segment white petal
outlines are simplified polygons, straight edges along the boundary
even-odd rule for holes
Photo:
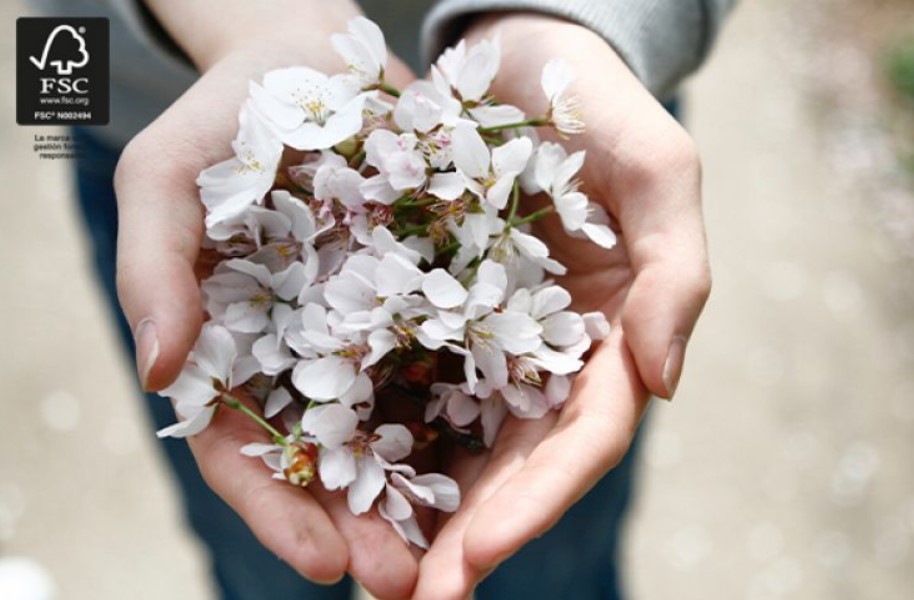
[[[384,504],[385,511],[388,517],[396,521],[402,521],[411,517],[413,513],[412,506],[405,496],[393,486],[387,484],[385,492],[386,497]]]
[[[569,64],[563,58],[556,58],[548,62],[543,69],[541,80],[541,84],[544,92],[550,101],[563,94],[575,80],[575,75]]]
[[[488,316],[484,321],[504,349],[516,355],[527,353],[537,349],[540,344],[540,335],[544,328],[528,315],[511,311],[505,311]]]
[[[304,431],[315,436],[322,445],[329,448],[336,448],[341,446],[350,439],[356,430],[359,420],[355,412],[341,404],[327,404],[313,407],[304,412],[301,423]]]
[[[482,127],[495,127],[519,123],[525,120],[526,116],[522,110],[514,106],[506,104],[494,106],[485,105],[470,109],[469,112],[473,119],[479,123]]]
[[[356,515],[360,515],[368,511],[384,487],[386,479],[383,469],[372,456],[363,456],[357,459],[357,466],[358,474],[355,480],[350,485],[348,491],[348,504],[351,512]]]
[[[572,380],[569,376],[551,375],[544,389],[544,395],[551,408],[558,408],[565,402],[570,395],[572,384]]]
[[[374,330],[369,336],[368,341],[369,347],[371,351],[362,361],[361,368],[363,370],[376,364],[389,353],[397,347],[397,338],[393,333],[386,329]]]
[[[240,451],[242,455],[250,457],[260,457],[266,454],[279,451],[280,447],[275,444],[255,443],[249,443],[242,447]]]
[[[453,159],[455,166],[467,176],[474,179],[483,179],[489,175],[491,156],[488,148],[479,133],[473,126],[462,125],[455,128],[451,137],[453,152]]]
[[[254,344],[252,348],[252,352],[259,364],[264,374],[274,376],[294,366],[296,360],[292,355],[287,346],[279,340],[275,334],[269,334],[258,339]]]
[[[518,386],[510,385],[500,390],[508,405],[509,410],[516,416],[523,419],[537,419],[542,417],[549,411],[551,407],[542,391],[531,386],[525,385]]]
[[[558,196],[554,200],[555,206],[561,219],[564,228],[568,231],[578,231],[584,226],[589,212],[588,209],[589,201],[585,195],[578,192]]]
[[[401,255],[391,252],[383,257],[375,274],[377,296],[387,297],[399,294],[408,294],[418,290],[422,282],[423,272]]]
[[[481,422],[483,429],[483,437],[485,445],[490,448],[493,446],[497,434],[507,414],[507,406],[498,395],[494,395],[491,399],[483,401],[482,406]]]
[[[224,320],[227,328],[242,333],[260,333],[266,330],[270,323],[268,312],[271,307],[271,302],[267,301],[265,302],[243,301],[229,305],[226,309]]]
[[[562,287],[553,285],[538,291],[533,297],[533,304],[530,313],[534,319],[539,320],[549,315],[562,310],[570,306],[572,299],[570,293]]]
[[[551,315],[542,321],[543,331],[542,336],[543,340],[552,345],[561,347],[570,346],[579,342],[586,334],[586,328],[582,317],[577,313],[566,311],[562,311]]]
[[[158,392],[162,396],[172,398],[180,402],[202,406],[214,398],[217,394],[213,386],[211,375],[196,365],[188,363],[184,367],[175,382],[170,386]]]
[[[617,244],[617,237],[613,231],[607,226],[590,223],[586,223],[581,227],[581,231],[592,241],[598,245],[606,249],[611,249]]]
[[[496,176],[500,176],[511,173],[515,176],[524,171],[532,154],[533,148],[532,141],[526,137],[517,138],[493,150],[492,155],[492,168]]]
[[[181,438],[190,437],[201,432],[208,426],[211,421],[215,411],[215,407],[211,406],[207,406],[190,419],[177,423],[157,431],[157,437],[162,438],[166,437]]]
[[[610,333],[610,325],[604,314],[600,312],[591,312],[582,314],[585,325],[587,335],[594,340],[601,340],[607,338]]]
[[[202,330],[193,350],[193,361],[209,375],[226,384],[232,367],[237,355],[237,350],[234,338],[230,332],[224,327],[210,323],[207,323]]]
[[[357,474],[356,461],[348,447],[336,447],[322,450],[320,456],[319,473],[323,486],[329,490],[341,489],[351,484],[356,478]]]
[[[480,407],[478,402],[469,396],[459,391],[454,391],[448,396],[447,405],[447,414],[451,422],[458,427],[465,427],[477,419],[480,414]]]
[[[345,358],[337,356],[329,356],[313,360],[306,360],[300,361],[293,371],[292,380],[296,388],[309,399],[320,401],[337,399],[348,391],[355,381],[357,373],[355,368],[351,361]]]
[[[442,199],[452,201],[460,197],[466,189],[463,177],[454,171],[450,173],[439,173],[434,175],[431,179],[427,190],[429,194]]]
[[[293,399],[290,393],[283,386],[275,389],[268,395],[264,410],[264,416],[268,419],[272,418],[278,414],[291,403]]]
[[[428,300],[438,308],[449,309],[462,305],[468,296],[467,289],[444,269],[438,268],[427,274],[422,283],[422,290]]]
[[[391,462],[395,462],[404,459],[412,452],[413,442],[413,437],[410,431],[404,425],[390,424],[386,424],[378,427],[374,432],[382,437],[371,444],[372,450],[386,460]]]
[[[373,401],[373,384],[370,377],[365,373],[360,373],[357,377],[355,382],[350,389],[339,398],[340,402],[345,406],[352,408],[360,404]]]
[[[416,476],[412,480],[413,485],[422,486],[431,489],[434,495],[434,500],[431,506],[439,510],[446,512],[455,512],[459,506],[461,495],[458,484],[451,478],[441,474],[435,473],[429,473]]]

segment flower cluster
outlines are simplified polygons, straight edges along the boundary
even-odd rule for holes
[[[562,405],[593,341],[607,336],[609,325],[602,314],[570,311],[571,295],[547,277],[566,272],[529,228],[532,223],[554,212],[569,235],[588,238],[608,250],[616,243],[605,212],[580,192],[575,177],[584,164],[584,152],[569,155],[559,143],[537,141],[535,127],[550,127],[562,136],[583,132],[567,65],[555,60],[544,69],[542,84],[547,108],[541,117],[530,118],[518,108],[497,102],[488,91],[499,70],[500,52],[497,42],[461,43],[445,52],[431,70],[431,77],[398,91],[385,80],[386,44],[378,26],[361,17],[332,41],[349,70],[330,76],[303,66],[276,70],[250,85],[231,159],[203,170],[198,181],[206,211],[206,251],[217,265],[201,284],[209,319],[179,379],[162,394],[174,399],[180,422],[161,431],[161,436],[184,437],[202,432],[222,407],[243,411],[270,434],[274,443],[246,445],[244,454],[262,458],[278,478],[303,487],[317,479],[327,490],[346,490],[350,511],[359,515],[375,507],[407,541],[426,547],[414,507],[456,511],[461,496],[456,481],[437,473],[422,473],[403,461],[443,437],[476,449],[491,445],[506,414],[533,420]],[[542,195],[545,207],[523,215],[521,196]]]

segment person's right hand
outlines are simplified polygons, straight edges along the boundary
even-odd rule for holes
[[[347,22],[360,12],[351,1],[277,0],[266,4],[236,0],[147,0],[150,8],[203,74],[194,86],[126,146],[117,168],[115,179],[119,216],[117,280],[120,302],[136,337],[138,370],[145,390],[161,390],[176,379],[199,333],[204,318],[195,267],[203,234],[203,210],[195,180],[202,169],[228,158],[238,127],[237,113],[248,93],[248,81],[259,80],[266,71],[283,66],[306,65],[327,72],[339,72],[344,66],[329,44],[330,34],[345,31]],[[344,495],[327,493],[315,486],[302,491],[274,478],[261,462],[241,455],[239,449],[250,442],[269,442],[265,433],[242,415],[224,410],[208,429],[188,441],[207,484],[241,516],[263,544],[309,580],[325,583],[338,581],[347,571],[373,594],[381,598],[408,597],[417,577],[417,559],[385,520],[374,514],[357,518],[349,512]],[[403,88],[414,78],[407,67],[392,57],[386,72],[388,82]]]

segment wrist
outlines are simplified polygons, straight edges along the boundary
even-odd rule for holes
[[[325,43],[329,46],[329,38],[332,33],[345,31],[347,22],[362,13],[352,0],[270,0],[254,3],[244,0],[197,0],[190,2],[183,0],[144,0],[152,14],[198,69],[203,73],[229,55],[246,48],[270,48],[274,53],[293,50],[306,44],[311,47],[316,43]]]

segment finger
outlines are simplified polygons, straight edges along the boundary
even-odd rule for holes
[[[617,329],[597,350],[577,379],[572,394],[550,433],[532,452],[520,471],[505,482],[476,512],[466,532],[463,549],[468,562],[481,570],[491,569],[529,541],[551,528],[565,512],[607,472],[619,462],[627,451],[650,397],[640,382],[635,365],[621,331]]]
[[[207,484],[238,513],[260,542],[307,579],[326,585],[340,580],[346,572],[348,563],[347,545],[327,513],[309,492],[272,478],[272,473],[261,461],[240,455],[240,448],[251,442],[268,443],[267,435],[244,415],[223,408],[208,428],[187,440]]]
[[[701,205],[701,177],[698,159],[690,140],[676,125],[665,143],[669,144],[661,156],[653,156],[651,166],[632,166],[627,174],[619,176],[614,194],[618,198],[616,211],[633,268],[634,278],[622,310],[622,323],[641,376],[650,392],[665,398],[671,398],[678,385],[684,361],[686,345],[710,292],[710,275]]]
[[[177,376],[199,332],[202,320],[200,293],[194,271],[203,233],[203,210],[195,181],[202,168],[231,156],[230,143],[237,128],[236,112],[247,89],[243,80],[233,84],[220,83],[211,76],[201,80],[153,124],[137,136],[124,151],[118,165],[115,178],[119,220],[117,271],[118,296],[134,334],[137,350],[137,369],[143,388],[156,391],[170,384]],[[233,91],[238,98],[236,104],[230,97]],[[207,100],[219,96],[218,104]]]
[[[362,584],[369,593],[380,600],[408,598],[415,585],[418,572],[418,564],[408,545],[396,532],[374,509],[365,514],[356,516],[350,510],[344,493],[326,491],[316,484],[313,491],[316,498],[324,507],[349,550],[349,572],[355,580]]]
[[[420,564],[419,578],[413,598],[417,600],[459,600],[468,596],[486,572],[467,561],[464,555],[464,539],[467,529],[478,509],[509,479],[523,468],[525,460],[554,424],[556,416],[551,414],[536,420],[520,420],[509,417],[500,431],[496,443],[488,460],[484,456],[462,457],[458,460],[459,470],[450,473],[459,482],[461,489],[469,491],[457,512],[447,518]]]

